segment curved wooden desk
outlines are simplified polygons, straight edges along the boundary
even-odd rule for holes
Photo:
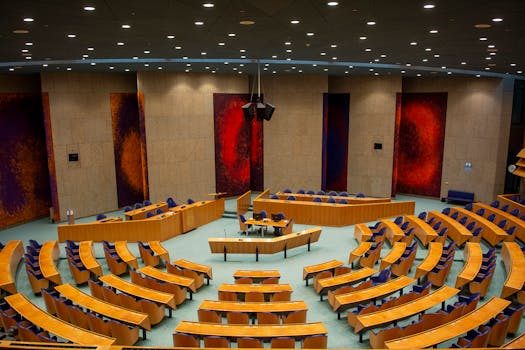
[[[127,294],[140,298],[149,300],[157,303],[166,305],[172,309],[176,308],[175,300],[173,295],[155,290],[131,283],[112,274],[100,276],[99,280],[109,286]]]
[[[286,200],[290,196],[295,196],[297,201],[303,201],[312,202],[314,198],[320,198],[325,203],[329,198],[333,198],[337,201],[345,199],[349,204],[354,204],[377,203],[384,203],[391,202],[391,198],[386,197],[382,198],[368,197],[338,196],[322,195],[316,195],[293,193],[289,193],[277,192],[276,194],[280,200]]]
[[[415,274],[415,278],[419,279],[424,276],[432,270],[438,263],[441,257],[443,251],[443,247],[442,243],[436,242],[430,242],[428,248],[428,252],[426,258],[417,266]]]
[[[227,284],[223,283],[218,287],[218,292],[234,292],[238,295],[253,292],[257,292],[262,293],[266,295],[284,291],[288,291],[292,292],[293,290],[290,284]]]
[[[523,242],[525,242],[525,222],[519,218],[514,216],[509,213],[493,207],[483,203],[477,202],[473,204],[473,212],[477,212],[480,208],[485,210],[485,215],[482,216],[485,218],[491,214],[496,214],[495,222],[499,222],[502,220],[508,220],[507,228],[514,226],[516,226],[516,230],[514,236],[518,238]],[[513,241],[513,236],[507,235],[506,241]],[[517,204],[521,206],[521,204],[515,203]]]
[[[115,250],[120,259],[134,269],[138,269],[138,265],[137,258],[130,251],[127,245],[127,241],[117,241],[113,244],[115,244]]]
[[[56,267],[56,261],[58,260],[60,253],[59,247],[57,241],[46,241],[42,246],[39,253],[39,265],[43,276],[50,281],[57,285],[62,284],[62,282],[60,274]]]
[[[432,227],[423,220],[413,215],[405,215],[405,221],[408,221],[413,228],[414,226],[414,233],[415,235],[425,247],[431,242],[438,238],[438,234],[434,231]]]
[[[458,275],[456,281],[455,287],[460,288],[465,285],[473,281],[477,274],[478,274],[482,264],[482,260],[483,256],[480,244],[479,243],[467,242],[463,252],[464,260],[466,262],[463,268]]]
[[[380,266],[380,270],[384,270],[385,269],[396,262],[397,260],[401,258],[406,249],[406,243],[402,242],[395,242],[393,245],[392,249],[390,251],[385,257],[381,259]]]
[[[93,254],[93,241],[81,241],[79,245],[79,253],[80,259],[85,268],[97,276],[103,275],[101,266],[96,259]]]
[[[464,243],[469,240],[473,237],[472,233],[464,226],[450,217],[440,212],[436,211],[432,211],[427,214],[429,219],[435,216],[436,220],[434,224],[439,221],[443,222],[442,223],[441,228],[445,227],[448,228],[446,235],[451,238],[459,247]]]
[[[281,236],[269,238],[208,238],[208,242],[212,253],[219,253],[224,254],[224,262],[227,258],[227,253],[250,254],[255,254],[257,262],[260,254],[272,254],[283,251],[285,259],[287,256],[287,250],[301,246],[307,245],[310,252],[310,244],[318,241],[322,230],[319,226]]]
[[[511,302],[497,297],[492,297],[489,301],[479,308],[448,323],[440,325],[432,329],[409,336],[391,340],[385,342],[386,347],[390,349],[425,348],[433,346],[466,333],[470,330],[474,329],[487,322],[505,309]]]
[[[306,304],[304,301],[292,301],[270,302],[244,302],[226,301],[204,300],[199,307],[199,309],[212,310],[217,311],[222,313],[231,312],[256,313],[259,312],[269,312],[283,314],[295,311],[309,310]]]
[[[215,220],[220,218],[224,212],[224,198],[220,198],[214,200],[198,201],[194,203],[180,205],[168,210],[172,212],[179,213],[181,218],[181,223],[182,233],[187,232]]]
[[[170,262],[169,253],[162,245],[159,240],[155,240],[153,241],[148,241],[148,244],[155,256],[159,256],[165,263],[169,263]]]
[[[369,241],[373,236],[373,234],[371,230],[366,224],[361,223],[354,225],[354,236],[359,243],[366,242],[364,241]]]
[[[364,255],[367,252],[371,249],[373,242],[365,241],[367,242],[361,242],[355,249],[350,252],[349,261],[353,269],[353,262]]]
[[[410,302],[379,311],[356,316],[350,313],[349,314],[348,321],[349,325],[354,327],[354,333],[358,333],[366,329],[377,327],[409,317],[425,311],[441,303],[443,304],[445,301],[459,293],[460,290],[448,286],[444,286],[430,294],[421,297]]]
[[[515,338],[509,342],[503,345],[501,348],[510,349],[524,349],[525,347],[525,333],[522,333],[522,334]]]
[[[332,271],[337,267],[343,266],[344,262],[337,260],[331,260],[326,262],[314,265],[304,267],[303,270],[303,280],[307,281],[306,282],[307,287],[308,285],[308,279],[314,277],[317,273],[325,271]]]
[[[522,290],[525,279],[525,257],[519,245],[514,242],[504,242],[502,247],[501,254],[507,273],[507,277],[502,288],[501,295],[502,298],[506,298]]]
[[[314,286],[316,293],[320,295],[322,301],[322,295],[328,291],[343,286],[352,284],[360,281],[369,277],[378,272],[377,270],[367,267],[360,268],[361,269],[344,274],[339,275],[329,278],[319,279],[314,281]]]
[[[182,269],[190,270],[196,272],[200,274],[204,274],[207,280],[207,284],[209,285],[209,281],[213,278],[212,267],[207,265],[204,265],[196,263],[183,259],[178,259],[171,264]]]
[[[41,328],[46,330],[50,333],[74,343],[89,345],[97,344],[104,345],[112,345],[117,339],[109,337],[78,327],[49,314],[35,305],[22,294],[18,293],[10,296],[5,297],[5,301],[19,314],[25,319]]]
[[[476,221],[478,225],[482,227],[483,229],[481,233],[482,237],[490,244],[494,247],[508,237],[507,233],[500,228],[495,224],[480,216],[470,211],[463,208],[457,207],[452,207],[451,214],[457,212],[461,215],[469,217],[472,220]]]
[[[153,212],[153,213],[158,209],[160,209],[166,212],[168,208],[167,203],[163,202],[157,202],[159,203],[154,203],[150,205],[142,207],[143,208],[134,209],[130,211],[124,213],[126,220],[138,220],[145,219],[148,212]]]
[[[327,334],[327,330],[321,322],[314,323],[269,325],[234,325],[211,323],[203,323],[197,322],[183,321],[175,328],[175,332],[203,336],[218,336],[232,338],[244,337],[261,338],[267,339],[277,337],[289,337],[300,338],[312,335],[323,334]]]
[[[344,294],[336,295],[333,301],[328,298],[333,310],[338,312],[338,318],[340,318],[341,311],[359,303],[370,300],[386,296],[401,290],[416,281],[415,279],[405,276],[401,276],[399,277],[373,287],[352,292]]]
[[[268,278],[275,278],[280,279],[281,276],[279,271],[277,270],[236,270],[233,275],[234,279],[242,278],[245,277],[252,278],[253,282],[258,282],[264,280]]]
[[[124,308],[104,301],[96,298],[83,292],[69,284],[64,284],[54,287],[61,295],[75,303],[87,309],[110,318],[118,320],[122,322],[140,327],[146,330],[151,330],[151,324],[148,314]]]
[[[136,271],[145,275],[156,279],[183,287],[189,289],[190,293],[190,301],[192,298],[192,292],[196,294],[196,287],[194,278],[189,278],[180,276],[162,271],[151,266],[146,266]]]
[[[11,294],[17,293],[16,284],[16,273],[18,265],[24,254],[24,250],[23,245],[21,240],[10,240],[4,247],[0,252],[0,289],[1,289]]]
[[[386,229],[385,234],[386,237],[392,246],[395,242],[401,241],[400,240],[405,237],[405,235],[402,229],[396,224],[393,221],[385,219],[386,220],[381,220],[381,222]]]

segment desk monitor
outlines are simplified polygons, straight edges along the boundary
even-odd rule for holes
[[[282,218],[281,214],[273,214],[272,212],[271,217],[274,222],[277,222],[282,220]]]
[[[257,221],[259,221],[263,220],[263,215],[260,213],[254,213],[253,215],[253,219]]]

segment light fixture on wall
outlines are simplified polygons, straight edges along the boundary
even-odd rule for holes
[[[243,113],[246,119],[250,121],[255,117],[261,121],[264,119],[269,121],[274,113],[275,108],[276,107],[269,103],[263,103],[261,96],[261,88],[260,67],[260,63],[258,63],[257,68],[257,77],[258,93],[255,102],[253,96],[254,90],[254,86],[252,86],[250,98],[250,102],[242,106]],[[255,80],[253,84],[255,86]]]

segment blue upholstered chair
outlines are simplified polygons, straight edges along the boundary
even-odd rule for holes
[[[153,203],[149,200],[144,200],[143,202],[144,206],[148,206],[152,204]]]
[[[125,206],[123,210],[124,212],[128,212],[134,209],[130,206]]]
[[[108,217],[104,214],[97,214],[96,219],[97,221],[100,220],[107,218]]]
[[[305,193],[309,195],[314,195],[315,193],[315,191],[311,190],[309,190]]]
[[[279,199],[279,196],[275,194],[272,194],[270,197],[270,199],[275,199],[273,200],[278,199]]]
[[[283,193],[292,193],[292,190],[288,188],[287,188],[283,190]]]
[[[195,203],[195,202],[192,198],[188,198],[187,200],[187,204],[191,204]]]
[[[336,203],[335,199],[333,197],[329,197],[331,198],[328,198],[326,202],[329,203]]]
[[[356,198],[364,198],[365,196],[366,195],[362,192],[360,192],[356,194]]]
[[[318,202],[318,203],[322,202],[322,199],[318,197],[315,197],[313,200],[313,202]]]

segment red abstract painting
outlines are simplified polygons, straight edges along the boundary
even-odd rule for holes
[[[446,119],[447,93],[405,93],[397,95],[394,153],[394,158],[392,194],[401,193],[440,197]]]
[[[251,121],[246,120],[242,111],[242,106],[249,102],[250,94],[228,94],[214,93],[214,100],[215,159],[216,185],[216,192],[225,192],[229,195],[238,195],[250,190],[263,190],[263,122],[255,118]]]

